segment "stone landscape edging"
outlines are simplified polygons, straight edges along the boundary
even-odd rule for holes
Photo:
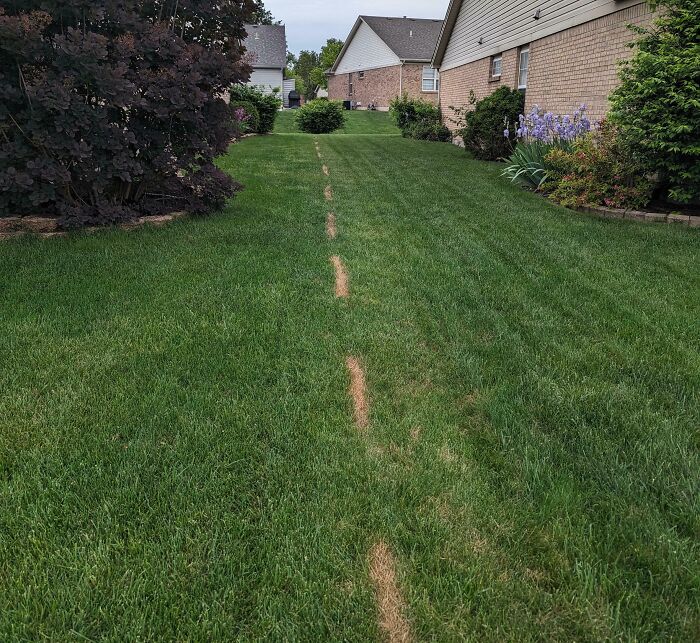
[[[688,215],[656,213],[637,210],[628,210],[612,208],[600,206],[580,206],[573,209],[576,211],[592,215],[602,219],[615,219],[632,220],[645,223],[664,223],[688,226],[695,228],[700,227],[700,217]]]
[[[70,231],[60,230],[58,217],[25,216],[23,217],[0,217],[0,241],[27,235],[31,235],[41,238],[66,237]],[[92,226],[76,229],[76,231],[82,231],[95,232],[116,227],[126,230],[131,230],[148,225],[163,226],[178,219],[188,216],[186,211],[178,211],[163,215],[143,216],[115,226]]]

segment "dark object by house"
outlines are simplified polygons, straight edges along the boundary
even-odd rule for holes
[[[348,111],[352,109],[352,102],[349,100],[345,100],[347,101],[343,101],[343,105],[344,109]]]
[[[298,91],[293,90],[289,93],[288,98],[289,103],[289,108],[296,109],[300,107],[301,103],[301,97]]]

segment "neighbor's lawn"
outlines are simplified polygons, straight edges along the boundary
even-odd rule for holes
[[[562,210],[503,182],[497,166],[468,161],[459,149],[384,136],[319,136],[333,187],[340,235],[336,243],[325,240],[324,178],[310,136],[289,135],[247,139],[221,161],[248,188],[222,215],[177,223],[167,229],[101,233],[48,241],[24,239],[0,244],[0,580],[0,639],[217,640],[372,640],[380,637],[365,556],[379,537],[392,546],[415,640],[692,640],[698,633],[700,354],[700,236],[692,230],[598,221]],[[363,358],[371,401],[371,426],[365,436],[353,428],[343,361],[349,353]],[[341,254],[351,275],[349,303],[334,300],[330,254]]]
[[[338,134],[368,135],[390,135],[399,136],[400,132],[390,118],[389,114],[385,112],[353,111],[346,111],[346,125],[344,129],[339,131]],[[275,129],[275,133],[300,133],[295,124],[294,120],[295,110],[287,110],[279,113]]]

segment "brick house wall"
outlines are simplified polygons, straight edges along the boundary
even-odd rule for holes
[[[412,98],[419,98],[438,105],[438,94],[434,92],[422,92],[422,80],[423,64],[405,64],[364,71],[364,78],[360,78],[358,72],[333,75],[329,77],[329,86],[328,91],[330,100],[350,100],[361,103],[363,109],[370,103],[374,103],[379,110],[385,111],[389,109],[389,105],[392,100],[401,94],[402,90]],[[350,77],[352,77],[353,95],[349,95],[349,89]]]
[[[627,45],[635,37],[626,25],[647,26],[653,21],[653,15],[647,4],[639,4],[606,16],[534,41],[530,45],[528,78],[526,94],[526,112],[535,105],[558,114],[572,113],[580,104],[586,103],[591,120],[602,120],[609,108],[608,96],[618,84],[617,61],[629,58],[633,52]],[[441,73],[440,103],[445,123],[455,130],[453,106],[466,106],[472,89],[479,101],[502,85],[517,87],[519,48],[502,51],[502,72],[500,80],[490,80],[491,57],[485,58]]]

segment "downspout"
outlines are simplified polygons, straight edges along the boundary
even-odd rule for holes
[[[403,97],[403,70],[405,62],[406,61],[401,60],[400,71],[400,78],[399,97]]]

